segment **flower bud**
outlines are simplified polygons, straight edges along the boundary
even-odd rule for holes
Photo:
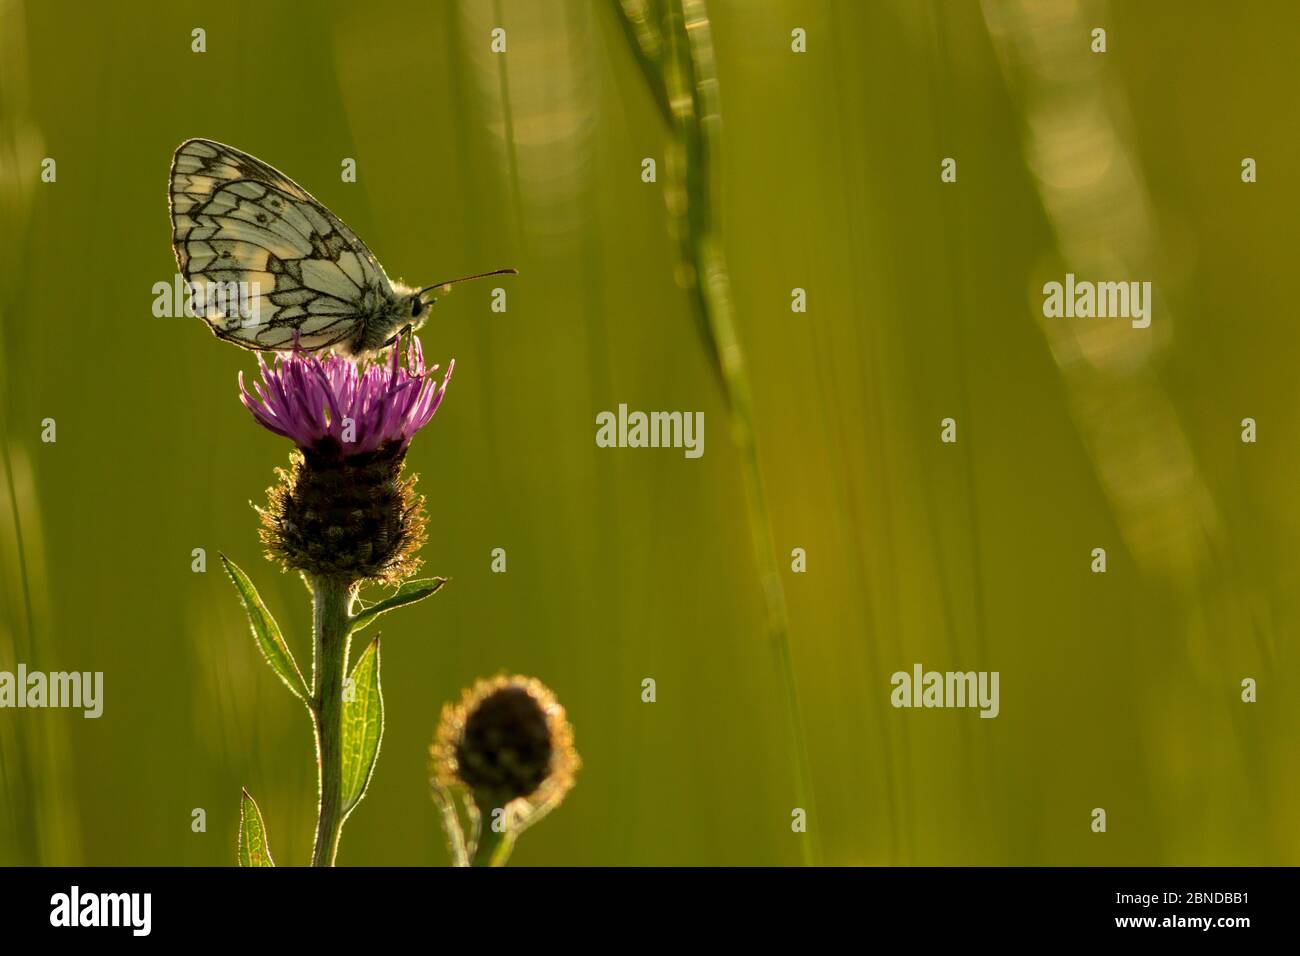
[[[473,688],[465,691],[459,704],[445,706],[433,749],[434,767],[439,784],[447,787],[458,785],[471,791],[481,813],[522,800],[532,806],[558,803],[572,786],[580,761],[572,743],[572,730],[556,697],[538,680],[521,676],[502,676],[477,682]]]

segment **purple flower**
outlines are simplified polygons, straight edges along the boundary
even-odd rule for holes
[[[345,457],[371,452],[396,441],[403,452],[417,432],[429,423],[440,404],[455,366],[452,360],[440,385],[432,377],[438,366],[425,368],[420,340],[411,335],[402,364],[400,340],[391,350],[391,360],[361,364],[335,353],[323,357],[301,352],[277,354],[272,367],[258,354],[261,382],[254,382],[255,395],[245,387],[242,371],[239,376],[241,399],[259,424],[276,434],[291,439],[303,450],[321,450],[323,445],[335,447]]]

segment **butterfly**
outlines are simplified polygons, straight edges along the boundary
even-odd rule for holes
[[[251,350],[337,351],[354,357],[390,346],[400,333],[421,327],[435,301],[429,293],[471,279],[518,273],[513,269],[496,270],[415,289],[393,282],[363,241],[333,213],[290,178],[245,152],[207,139],[190,139],[178,146],[171,163],[169,199],[175,257],[189,287],[192,310],[205,320],[217,337]]]

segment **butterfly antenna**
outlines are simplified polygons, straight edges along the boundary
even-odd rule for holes
[[[518,275],[518,270],[514,268],[505,268],[487,272],[471,275],[441,282],[420,289],[417,294],[421,296],[427,292],[446,287],[463,282],[501,275]]]

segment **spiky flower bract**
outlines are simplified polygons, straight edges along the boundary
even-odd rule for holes
[[[503,675],[478,682],[463,693],[459,703],[445,705],[432,750],[435,779],[444,788],[461,787],[471,792],[481,813],[504,807],[515,817],[525,817],[532,809],[555,807],[573,786],[580,760],[573,745],[573,731],[557,698],[543,683],[531,677]]]
[[[270,555],[286,567],[316,576],[397,583],[413,574],[421,563],[416,553],[427,538],[422,496],[414,494],[415,476],[401,477],[403,453],[395,442],[373,452],[341,458],[311,450],[292,452],[290,469],[276,469],[280,482],[268,489],[268,506],[259,510],[263,526],[259,533]]]

